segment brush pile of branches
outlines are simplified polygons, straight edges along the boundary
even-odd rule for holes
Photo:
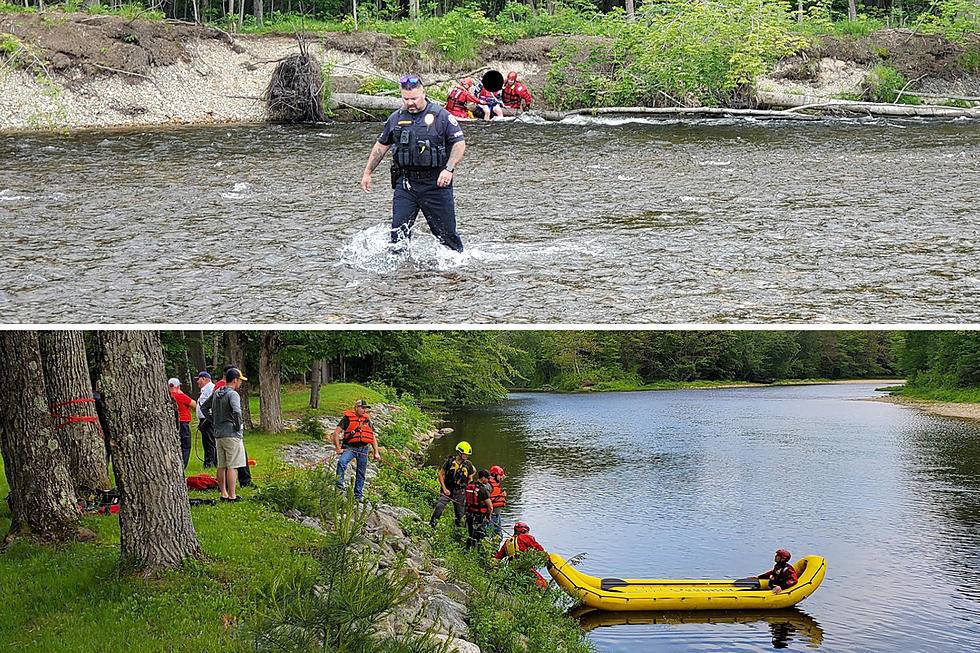
[[[301,53],[281,59],[276,67],[264,95],[271,122],[284,123],[306,123],[326,121],[323,103],[323,90],[324,84],[321,64],[309,53],[306,43],[301,34],[297,34]]]

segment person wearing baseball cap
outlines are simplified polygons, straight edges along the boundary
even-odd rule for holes
[[[169,378],[168,383],[170,394],[176,405],[177,413],[177,424],[180,441],[182,459],[184,470],[188,466],[192,442],[190,424],[192,416],[190,409],[197,407],[197,403],[180,389],[181,383],[178,378]]]
[[[363,399],[355,401],[353,410],[345,411],[333,434],[333,440],[336,452],[339,457],[336,472],[338,477],[336,487],[343,490],[346,469],[352,461],[356,459],[356,473],[354,485],[354,499],[362,499],[368,461],[369,449],[376,461],[381,459],[369,413],[370,405]],[[343,434],[342,448],[340,438]]]
[[[216,467],[217,461],[213,422],[205,416],[201,405],[211,396],[215,387],[210,374],[206,371],[202,371],[195,377],[199,390],[197,411],[198,421],[198,429],[200,433],[204,455],[203,465],[205,469]]]

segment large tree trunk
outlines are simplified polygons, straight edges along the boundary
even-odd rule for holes
[[[282,410],[281,387],[281,358],[282,334],[278,331],[262,331],[261,336],[259,386],[260,396],[260,425],[263,431],[270,433],[281,433],[284,429]]]
[[[625,8],[627,16],[630,21],[635,21],[635,13],[634,0],[625,0]]]
[[[166,383],[162,346],[158,331],[98,331],[93,334],[97,383],[103,396],[105,415],[111,435],[110,446],[116,483],[120,496],[121,558],[125,564],[133,564],[139,573],[147,576],[158,570],[176,567],[189,558],[203,556],[190,515],[187,488],[182,467],[179,442]]]
[[[229,331],[227,335],[228,337],[227,356],[228,364],[233,365],[243,372],[245,371],[244,366],[246,349],[248,341],[247,333],[239,331]],[[251,416],[249,404],[249,383],[244,381],[239,388],[238,392],[241,398],[241,404],[243,419],[243,425],[245,430],[250,430],[254,428],[254,424]]]
[[[83,333],[79,331],[42,331],[37,334],[50,412],[54,418],[53,428],[63,450],[74,487],[83,487],[90,490],[111,488],[111,483],[106,458],[105,440],[98,422],[88,368]]]
[[[311,366],[310,375],[310,398],[309,407],[313,409],[319,409],[320,405],[320,392],[324,360],[315,360]]]
[[[411,21],[417,21],[419,17],[419,0],[409,0],[409,16]]]
[[[188,349],[188,355],[190,363],[190,386],[183,391],[192,396],[196,397],[200,394],[193,377],[199,372],[208,370],[207,362],[204,350],[204,336],[203,331],[198,331],[185,331],[185,337]]]
[[[89,533],[94,540],[94,533],[78,526],[81,514],[76,502],[63,450],[52,429],[37,335],[36,331],[3,331],[0,337],[0,387],[18,390],[18,395],[0,401],[0,450],[10,491],[10,506],[12,521],[3,546],[18,535],[29,535],[41,541],[51,541],[78,537]]]
[[[857,17],[856,8],[856,0],[848,0],[848,21],[856,21]]]

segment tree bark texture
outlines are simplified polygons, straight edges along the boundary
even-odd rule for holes
[[[105,439],[98,421],[88,369],[83,333],[79,331],[41,331],[37,335],[49,408],[53,419],[53,430],[61,445],[74,488],[83,487],[90,490],[111,488],[111,482],[107,462]]]
[[[284,429],[282,410],[281,387],[281,361],[282,333],[278,331],[262,331],[261,335],[259,384],[260,400],[260,425],[263,431],[270,433],[281,433]]]
[[[103,395],[105,415],[110,434],[110,446],[116,483],[120,496],[121,557],[124,563],[132,563],[140,574],[148,575],[158,570],[176,567],[189,558],[202,555],[191,518],[186,483],[182,467],[179,442],[167,387],[162,346],[158,331],[96,331],[93,336],[98,386]]]
[[[310,372],[310,398],[309,407],[317,410],[320,406],[320,392],[323,367],[323,360],[317,360],[313,361]]]
[[[194,378],[199,372],[208,370],[204,349],[204,336],[203,331],[192,331],[185,331],[190,365],[190,384],[187,388],[183,388],[184,392],[196,398],[200,393]]]
[[[244,332],[238,331],[228,331],[227,359],[229,364],[233,365],[244,373],[245,367],[244,367],[248,336]],[[254,424],[251,416],[249,404],[249,384],[247,381],[242,383],[238,390],[241,400],[241,405],[243,420],[243,426],[245,430],[250,430],[254,428]]]
[[[33,331],[0,331],[0,382],[4,388],[19,388],[20,395],[0,402],[0,446],[10,491],[11,527],[4,544],[19,534],[30,535],[41,541],[51,541],[76,537],[79,533],[78,523],[81,515],[76,500],[62,447],[52,428],[37,334]]]

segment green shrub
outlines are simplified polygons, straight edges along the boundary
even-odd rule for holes
[[[297,427],[297,431],[305,436],[309,439],[317,441],[322,441],[326,433],[318,412],[310,410],[308,410],[300,420]]]
[[[921,102],[917,97],[903,94],[899,97],[899,93],[907,87],[907,80],[900,72],[892,68],[879,64],[873,68],[865,82],[868,99],[874,102],[884,103],[921,104]]]

